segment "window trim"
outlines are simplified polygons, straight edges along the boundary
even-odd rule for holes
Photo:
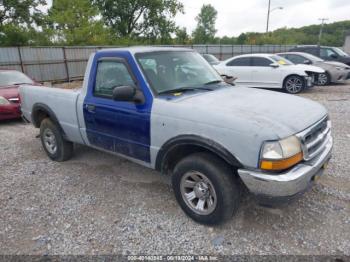
[[[126,68],[134,83],[135,87],[143,93],[143,92],[139,86],[139,84],[128,63],[125,58],[117,57],[102,57],[97,60],[96,72],[93,86],[92,95],[94,97],[102,98],[111,100],[115,101],[112,96],[103,95],[99,95],[95,93],[96,84],[98,71],[99,63],[102,62],[106,61],[117,62],[123,64]]]

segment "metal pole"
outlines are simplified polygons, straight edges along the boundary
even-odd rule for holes
[[[22,57],[21,50],[20,46],[18,46],[18,52],[20,63],[21,69],[24,74],[24,66]]]
[[[68,65],[66,54],[66,47],[62,47],[64,60],[65,70],[66,71],[67,81],[70,82],[70,77]]]
[[[270,12],[271,4],[271,0],[269,0],[268,7],[267,21],[266,32],[267,34],[269,30],[269,22]]]
[[[321,21],[321,25],[319,35],[318,42],[318,46],[322,45],[321,44],[321,40],[323,32],[324,22],[328,20],[327,18],[320,18],[319,20]]]

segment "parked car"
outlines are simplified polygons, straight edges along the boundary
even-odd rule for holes
[[[297,52],[287,52],[283,53],[276,54],[283,57],[287,59],[295,64],[304,64],[318,66],[326,71],[317,75],[317,84],[322,86],[327,85],[331,83],[342,83],[346,80],[350,78],[350,66],[339,62],[330,61],[326,61],[313,55],[307,53]]]
[[[12,70],[2,70],[1,68],[0,73],[0,120],[15,119],[21,117],[20,104],[18,88],[19,84],[36,84],[33,80],[24,74],[18,71]]]
[[[300,92],[306,88],[313,86],[313,76],[317,73],[324,73],[324,70],[317,67],[300,65],[294,65],[289,61],[276,55],[270,54],[248,54],[234,57],[222,62],[214,67],[221,75],[232,75],[236,77],[235,84],[249,87],[270,88],[274,88],[283,89],[289,93],[295,94]]]
[[[218,224],[232,217],[239,205],[242,186],[246,186],[260,202],[288,201],[304,192],[323,171],[330,159],[332,147],[331,126],[327,111],[322,105],[304,98],[270,91],[233,86],[224,82],[216,71],[196,52],[190,49],[151,47],[132,47],[126,48],[100,50],[92,54],[88,62],[83,85],[80,90],[69,90],[36,86],[20,86],[23,116],[39,128],[42,145],[48,156],[55,161],[69,160],[73,152],[73,143],[84,144],[91,147],[122,156],[137,163],[170,175],[176,199],[186,214],[196,221],[206,224]],[[192,72],[188,68],[197,69]]]
[[[333,61],[340,62],[346,64],[350,66],[350,58],[349,54],[348,54],[341,49],[337,47],[323,46],[320,47],[316,45],[306,45],[302,46],[298,46],[288,51],[293,52],[302,52],[311,54],[321,58],[328,61]]]
[[[218,58],[211,54],[202,54],[202,55],[208,63],[212,65],[216,65],[220,63],[220,60]]]

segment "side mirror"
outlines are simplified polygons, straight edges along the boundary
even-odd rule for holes
[[[237,78],[232,76],[226,75],[221,75],[221,76],[224,81],[225,82],[229,84],[234,84],[234,82]]]
[[[313,63],[309,60],[304,60],[303,64],[309,65]]]
[[[120,101],[134,102],[138,104],[140,104],[144,103],[144,98],[143,93],[134,86],[118,86],[113,89],[113,91],[112,96],[113,100]]]
[[[339,56],[335,54],[331,54],[330,57],[334,59],[337,59],[338,57]]]
[[[274,68],[278,68],[279,66],[279,65],[276,61],[275,63],[271,63],[270,66],[270,67]]]

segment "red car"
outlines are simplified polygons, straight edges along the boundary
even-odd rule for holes
[[[12,70],[0,70],[0,120],[12,119],[21,118],[20,103],[18,88],[20,84],[38,84],[29,77],[22,73],[18,71]]]

